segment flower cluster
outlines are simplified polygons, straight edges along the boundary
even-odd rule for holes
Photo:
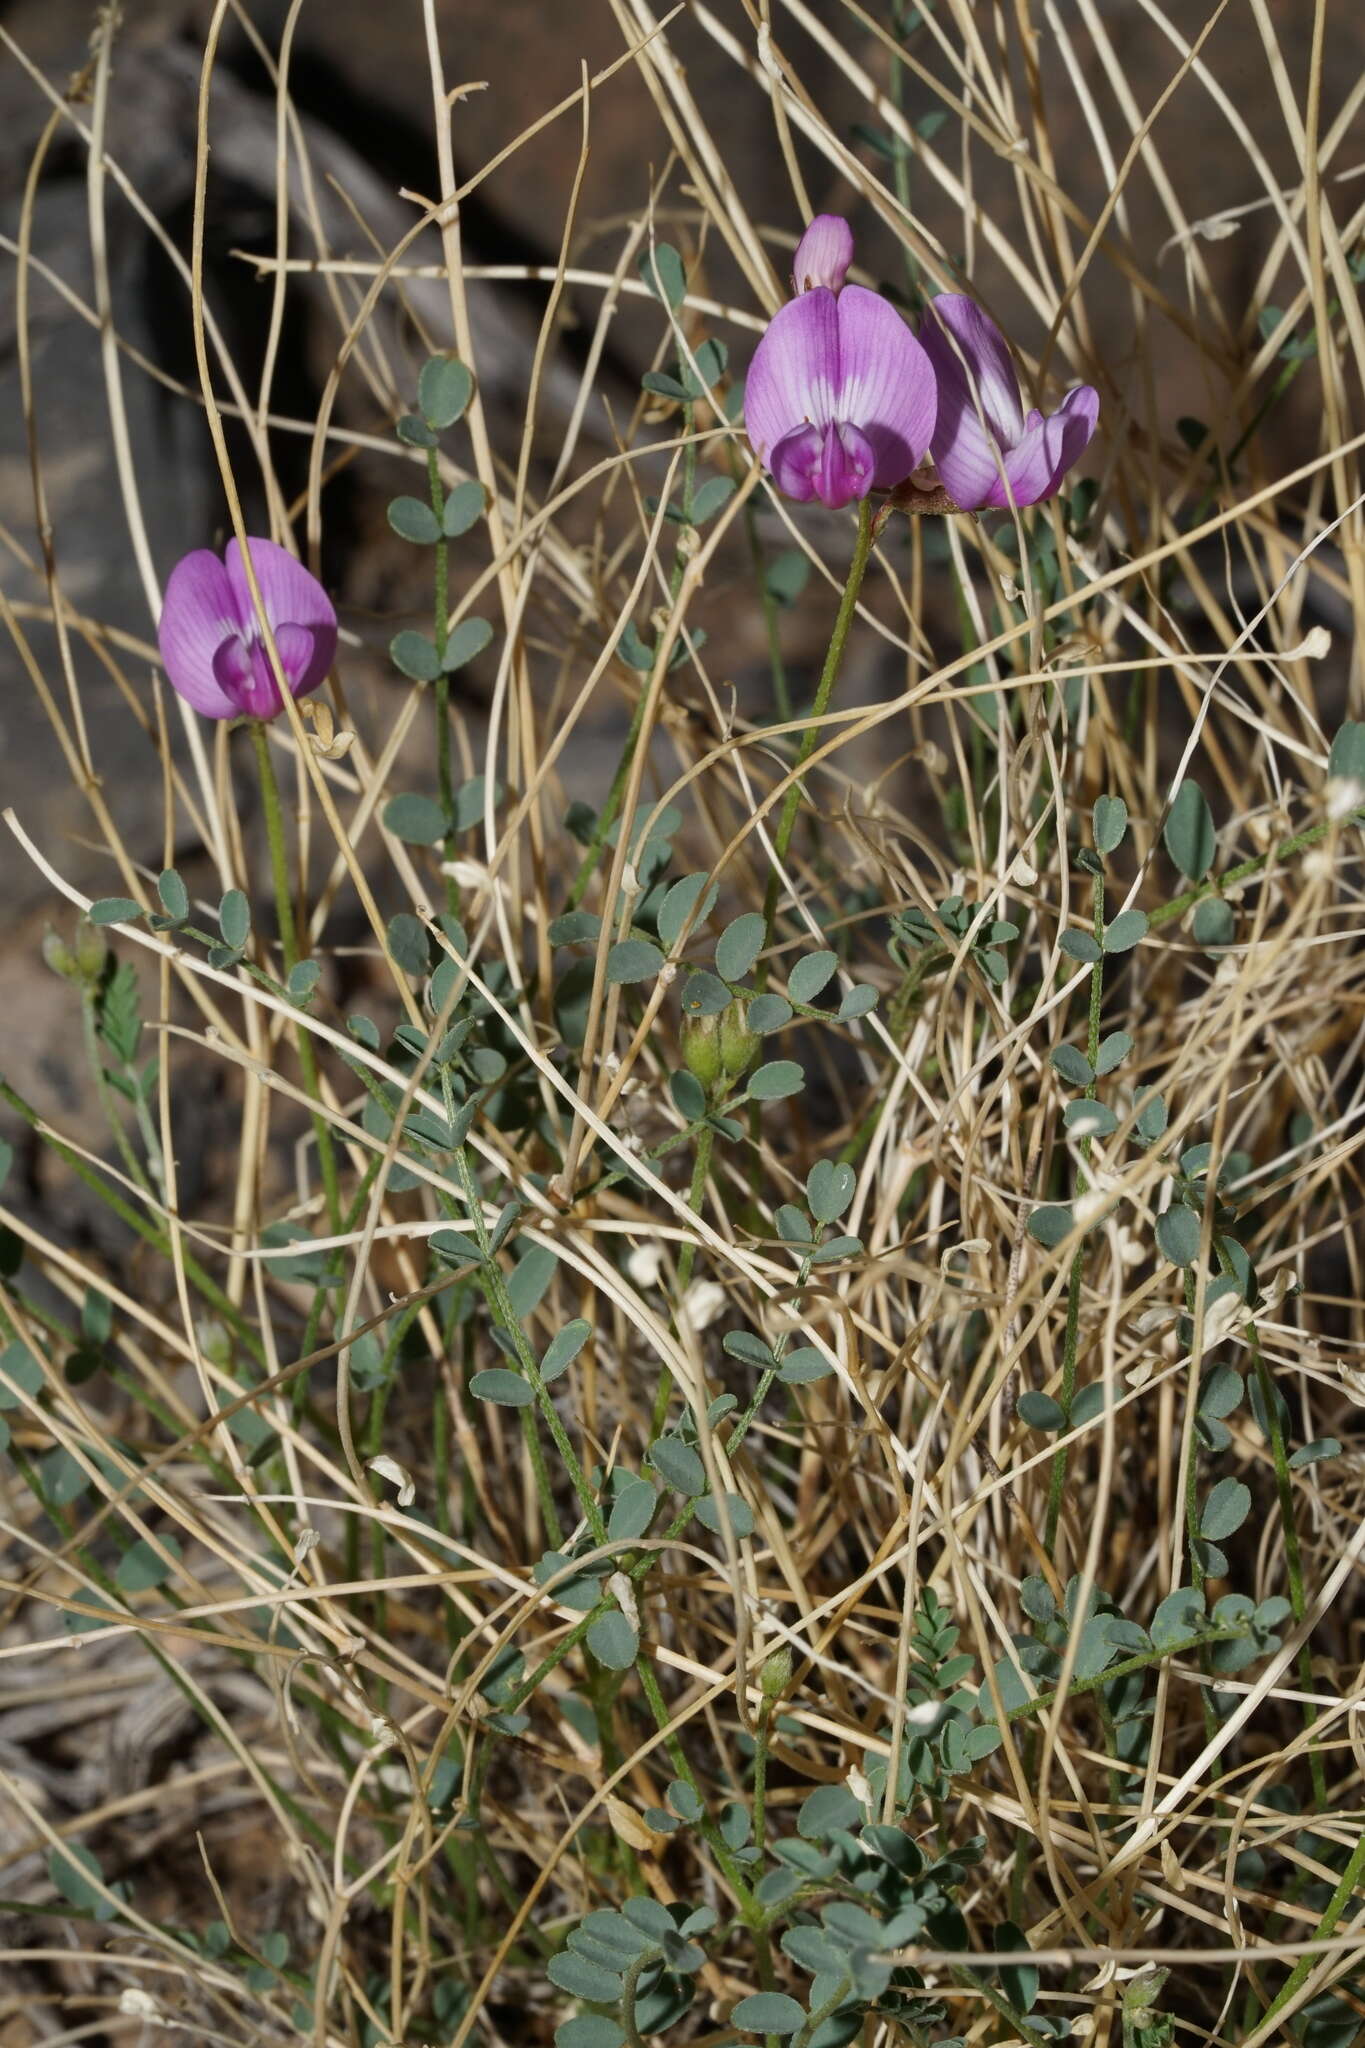
[[[846,281],[853,255],[853,231],[842,217],[822,214],[811,222],[794,253],[793,298],[771,321],[755,352],[746,384],[746,428],[754,450],[785,496],[834,508],[906,485],[937,493],[937,505],[964,511],[1034,504],[1053,495],[1094,434],[1099,400],[1092,386],[1078,386],[1052,414],[1024,410],[1018,377],[1004,338],[989,317],[966,296],[944,293],[931,301],[918,339],[889,299]],[[158,632],[163,662],[174,689],[209,719],[273,718],[283,707],[277,674],[297,699],[318,688],[330,668],[337,642],[337,617],[322,587],[286,550],[264,538],[247,542],[268,634],[267,642],[236,538],[229,543],[225,560],[205,549],[185,555],[169,578]]]
[[[931,300],[918,340],[891,303],[870,290],[845,283],[853,252],[852,229],[838,216],[821,215],[811,222],[794,255],[793,299],[776,314],[755,351],[746,386],[746,429],[755,451],[782,493],[801,502],[816,498],[832,509],[908,482],[931,458],[941,487],[961,511],[1029,505],[1052,496],[1095,432],[1098,394],[1086,384],[1073,390],[1053,414],[1024,410],[1019,382],[1005,339],[989,317],[966,296],[945,293]]]

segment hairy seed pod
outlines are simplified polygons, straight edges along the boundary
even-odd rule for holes
[[[709,1093],[721,1079],[722,1070],[721,1021],[715,1015],[687,1015],[682,1020],[681,1043],[683,1059],[687,1068]]]
[[[720,1016],[720,1049],[722,1066],[727,1076],[735,1080],[744,1073],[757,1056],[761,1045],[761,1038],[747,1028],[748,1005],[745,1000],[736,998]]]

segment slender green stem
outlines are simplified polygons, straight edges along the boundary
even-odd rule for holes
[[[1065,1696],[1069,1699],[1094,1691],[1134,1672],[1154,1667],[1169,1659],[1188,1655],[1206,1645],[1243,1638],[1245,1631],[1229,1628],[1212,1628],[1110,1665],[1093,1677],[1072,1679]],[[1006,1720],[1012,1723],[1045,1712],[1055,1705],[1062,1696],[1053,1690],[1006,1709]]]
[[[282,802],[264,722],[256,718],[249,722],[256,759],[269,848],[282,955],[287,979],[302,958],[299,948],[284,831]],[[297,1049],[305,1090],[316,1105],[312,1119],[331,1233],[340,1235],[342,1212],[339,1175],[332,1130],[320,1107],[321,1098],[316,1059],[311,1033],[301,1029],[297,1035]]]
[[[1365,1873],[1365,1835],[1361,1835],[1340,1880],[1314,1932],[1313,1939],[1324,1940],[1330,1937]],[[1283,2010],[1303,1984],[1319,1959],[1316,1955],[1306,1954],[1299,1958],[1285,1983],[1273,2001],[1261,2023],[1263,2027]]]
[[[769,1747],[770,1725],[775,1703],[766,1698],[759,1710],[755,1733],[753,1804],[753,1835],[760,1852],[764,1850],[766,1822],[766,1785]]]
[[[449,548],[444,529],[445,501],[437,452],[434,448],[427,451],[428,486],[431,506],[440,534],[433,548],[433,635],[439,669],[434,688],[434,705],[439,803],[446,825],[444,850],[447,861],[453,858],[456,850],[453,828],[454,802],[449,705],[450,678],[444,666],[448,642],[448,580]],[[446,876],[446,908],[453,913],[458,909],[458,886],[452,876]]]
[[[845,1973],[834,1990],[809,2016],[793,2040],[793,2048],[809,2048],[809,2044],[820,2025],[834,2014],[846,1999],[854,1985],[850,1974]]]
[[[83,990],[81,995],[83,1036],[88,1063],[98,1098],[121,1158],[131,1178],[145,1192],[150,1192],[147,1174],[131,1143],[107,1076],[98,1036],[98,1015],[96,999],[91,991]]]
[[[1191,1581],[1194,1590],[1202,1595],[1207,1575],[1199,1551],[1198,1456],[1198,1440],[1191,1425],[1189,1432],[1183,1483],[1184,1506]],[[1201,1692],[1201,1711],[1206,1740],[1212,1741],[1217,1731],[1217,1721],[1211,1696],[1206,1687]],[[1186,1269],[1184,1291],[1187,1312],[1193,1322],[1197,1296],[1195,1277],[1192,1269]],[[1222,1775],[1221,1760],[1215,1755],[1210,1766],[1210,1775],[1216,1778]],[[1209,1664],[1207,1650],[1200,1648],[1199,1659],[1201,1670],[1208,1672]],[[1197,1387],[1191,1387],[1188,1398],[1192,1403],[1198,1401]]]
[[[133,1103],[134,1114],[143,1142],[152,1176],[164,1199],[166,1181],[164,1160],[159,1135],[146,1100],[138,1084],[138,1076],[130,1070],[126,1070],[135,1091]]]
[[[517,1711],[537,1690],[544,1680],[585,1638],[592,1623],[613,1604],[605,1598],[582,1617],[555,1646],[530,1675],[521,1682],[508,1703],[507,1711]],[[776,1367],[763,1371],[747,1407],[742,1413],[726,1444],[727,1457],[732,1460],[776,1378]],[[696,1513],[696,1503],[689,1501],[663,1532],[661,1548],[676,1539],[689,1525]],[[630,1569],[628,1576],[637,1585],[656,1563],[656,1553],[652,1550],[644,1553]]]
[[[1348,825],[1365,825],[1365,810],[1358,810],[1339,820],[1329,819],[1286,840],[1267,852],[1247,859],[1218,876],[1189,889],[1153,910],[1149,916],[1149,928],[1156,928],[1181,917],[1198,902],[1216,894],[1221,894],[1251,876],[1277,865],[1319,843],[1333,831]]]
[[[625,2032],[629,2048],[645,2048],[636,2020],[636,2002],[639,1980],[645,1968],[657,1960],[658,1950],[648,1950],[629,1964],[625,1971],[619,2009],[620,2025]]]
[[[283,820],[283,806],[264,721],[253,719],[249,727],[257,762],[259,782],[266,825],[282,954],[287,975],[300,960]]]
[[[1080,1310],[1085,1262],[1085,1249],[1082,1241],[1073,1254],[1069,1273],[1060,1404],[1068,1419],[1071,1400],[1074,1396],[1078,1351]],[[1061,1444],[1054,1453],[1050,1473],[1044,1540],[1044,1547],[1049,1559],[1054,1556],[1067,1471],[1068,1448]]]
[[[797,771],[784,800],[774,841],[778,865],[786,862],[803,796],[799,772],[814,751],[820,737],[820,723],[828,708],[842,665],[846,646],[874,539],[874,512],[870,496],[860,500],[853,555],[812,708],[811,719],[803,732],[795,765]],[[768,880],[764,906],[765,933],[764,950],[771,944],[781,880],[775,865]]]
[[[1069,1276],[1060,1404],[1068,1424],[1075,1393],[1078,1360],[1080,1311],[1085,1265],[1085,1244],[1083,1238],[1073,1254]],[[1103,951],[1090,970],[1087,1053],[1092,1075],[1085,1092],[1085,1099],[1095,1099],[1097,1085],[1095,1073],[1100,1037],[1103,991]],[[1044,1543],[1049,1559],[1054,1555],[1068,1462],[1068,1446],[1062,1445],[1055,1451],[1051,1466]],[[1097,946],[1103,944],[1105,897],[1103,876],[1093,876],[1092,904],[1093,932]],[[1089,1166],[1091,1140],[1083,1137],[1079,1147],[1083,1161]],[[1077,1193],[1085,1193],[1088,1183],[1084,1173],[1078,1174]]]
[[[519,1366],[533,1391],[537,1405],[581,1505],[596,1545],[607,1542],[607,1528],[599,1503],[551,1399],[506,1287],[506,1282],[494,1256],[483,1216],[482,1201],[465,1146],[459,1147],[454,1157],[477,1240],[484,1255],[476,1277],[500,1326],[506,1330],[513,1342]],[[563,1539],[538,1438],[532,1421],[526,1438],[548,1531],[555,1546]],[[531,1422],[529,1410],[519,1411]]]
[[[689,1760],[674,1728],[649,1655],[643,1652],[636,1658],[636,1669],[650,1709],[678,1775],[704,1806],[704,1800]],[[733,1891],[746,1925],[757,1931],[764,1923],[763,1910],[757,1906],[751,1887],[728,1845],[708,1817],[704,1815],[697,1827],[712,1850]]]
[[[348,1237],[359,1225],[382,1161],[377,1154],[367,1162],[338,1235]],[[300,1357],[308,1357],[320,1343],[322,1327],[329,1305],[331,1290],[327,1284],[316,1288],[298,1353]],[[309,1391],[309,1376],[305,1371],[294,1382],[290,1393],[295,1419],[301,1418],[307,1407]],[[341,1271],[344,1254],[339,1248],[328,1257],[327,1270],[329,1276]]]
[[[443,659],[446,651],[448,630],[448,543],[444,534],[445,497],[441,481],[437,450],[431,449],[427,454],[429,495],[433,514],[442,531],[433,548],[434,574],[433,635],[438,658]],[[445,782],[442,786],[443,797],[448,794],[449,768],[449,733],[438,729],[438,763],[443,756],[445,763]]]

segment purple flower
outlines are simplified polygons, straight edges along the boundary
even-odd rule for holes
[[[798,244],[793,259],[792,287],[796,295],[818,287],[828,288],[837,294],[843,286],[852,260],[854,243],[851,227],[843,217],[822,213],[813,219]]]
[[[853,285],[839,291],[818,284],[779,309],[756,349],[746,384],[746,430],[755,451],[784,495],[803,502],[817,497],[832,510],[903,482],[924,459],[935,423],[936,389],[930,360],[894,307],[875,293]]]
[[[1088,444],[1097,425],[1098,393],[1087,384],[1075,388],[1052,415],[1023,410],[1019,381],[1007,345],[998,328],[974,302],[963,295],[945,294],[934,297],[923,324],[922,340],[937,379],[939,407],[930,450],[942,484],[961,510],[1030,505],[1052,496]]]
[[[282,708],[280,693],[262,636],[236,538],[227,545],[225,562],[209,549],[190,552],[175,566],[167,584],[159,627],[161,659],[174,689],[196,710],[210,719],[273,718]],[[337,641],[336,613],[319,583],[286,550],[267,539],[251,537],[247,543],[281,666],[293,697],[305,696],[321,685],[331,665]]]

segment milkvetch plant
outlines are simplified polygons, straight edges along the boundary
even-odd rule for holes
[[[91,149],[91,269],[98,354],[116,472],[149,618],[100,617],[57,471],[10,542],[0,619],[74,786],[51,811],[21,724],[11,866],[46,902],[13,940],[12,1038],[0,1062],[0,1478],[8,1543],[5,1909],[60,1936],[16,1951],[18,1994],[79,2035],[94,2004],[155,2033],[448,2048],[1013,2048],[1053,2042],[1357,2048],[1365,1874],[1353,1715],[1365,1331],[1353,1231],[1365,1105],[1360,863],[1365,767],[1346,642],[1365,638],[1354,538],[1353,227],[1311,105],[1300,111],[1283,204],[1316,232],[1278,238],[1274,210],[1219,221],[1168,154],[1152,189],[1199,232],[1176,273],[1144,206],[1167,136],[1134,84],[1087,103],[1119,192],[1092,191],[1022,10],[832,4],[785,25],[702,9],[628,28],[628,54],[483,167],[435,9],[424,40],[438,137],[416,218],[348,180],[342,139],[289,97],[305,70],[266,43],[287,153],[254,152],[279,233],[222,321],[223,133],[247,100],[204,74],[185,310],[203,353],[197,405],[168,372],[157,396],[223,456],[176,504],[268,505],[329,586],[266,538],[195,552],[138,500],[157,463],[133,385],[161,363],[128,333],[100,209],[137,157]],[[44,138],[18,230],[19,422],[39,484],[68,400],[27,327],[34,280],[80,275],[47,233]],[[587,150],[540,261],[511,261],[475,192],[506,200],[573,135]],[[106,9],[92,50],[91,137],[114,122],[138,59]],[[1100,28],[1061,9],[1042,54],[1076,78],[1117,73]],[[612,146],[630,68],[651,149]],[[759,126],[744,151],[706,46]],[[229,358],[257,303],[263,376]],[[1221,60],[1210,37],[1180,89],[1201,96]],[[809,42],[840,66],[831,122]]]

